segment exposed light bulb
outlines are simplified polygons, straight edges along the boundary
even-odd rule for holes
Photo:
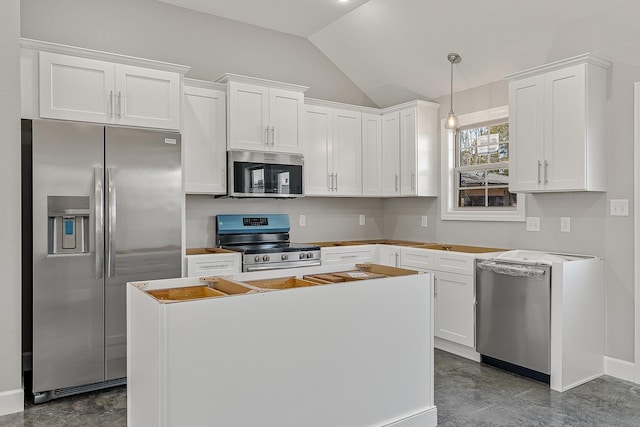
[[[456,129],[458,126],[459,122],[457,117],[453,111],[451,111],[448,115],[445,124],[445,128],[448,129]]]

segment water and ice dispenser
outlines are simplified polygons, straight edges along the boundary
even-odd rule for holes
[[[72,254],[89,253],[89,234],[90,200],[90,196],[47,196],[48,223],[48,254]]]

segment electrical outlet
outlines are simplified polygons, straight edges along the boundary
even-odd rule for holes
[[[361,215],[363,214],[359,215],[359,225],[364,226],[365,224],[365,215]]]
[[[540,217],[526,217],[526,231],[539,232],[540,230]]]
[[[561,217],[560,220],[560,231],[562,232],[566,232],[566,233],[570,232],[571,226],[571,221],[570,217]]]
[[[421,226],[423,227],[427,227],[428,221],[428,216],[424,215],[426,216],[421,216]]]
[[[629,214],[628,199],[611,199],[610,202],[610,216],[628,216]]]
[[[299,215],[299,226],[301,227],[305,227],[306,225],[306,215],[301,215],[303,214]]]

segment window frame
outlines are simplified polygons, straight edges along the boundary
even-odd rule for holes
[[[457,157],[455,141],[455,136],[457,129],[451,130],[445,128],[445,119],[441,119],[441,196],[441,220],[489,221],[525,222],[525,194],[517,194],[517,205],[515,209],[488,207],[478,207],[458,208],[456,202],[457,198],[456,191],[456,163]],[[467,128],[509,118],[508,105],[485,110],[458,116],[459,122],[459,128]]]

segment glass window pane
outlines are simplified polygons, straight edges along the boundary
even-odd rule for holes
[[[465,171],[459,173],[459,188],[469,187],[473,187],[484,186],[485,178],[485,171],[479,170],[481,171]]]
[[[497,161],[500,162],[508,162],[509,158],[509,143],[507,142],[503,143],[501,142],[498,147],[498,152]]]
[[[510,193],[507,188],[489,188],[488,191],[488,206],[517,207],[517,195],[514,193]]]
[[[459,207],[485,207],[485,189],[467,189],[465,190],[459,190],[458,199],[459,203],[458,204]]]
[[[486,172],[486,177],[488,186],[504,186],[508,185],[509,181],[509,168],[500,168],[502,169],[488,170]]]

